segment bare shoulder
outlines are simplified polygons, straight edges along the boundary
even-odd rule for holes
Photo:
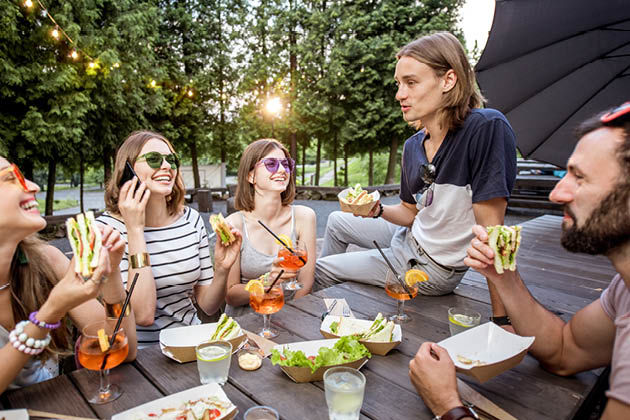
[[[316,214],[312,208],[302,205],[294,205],[295,213],[296,217],[300,220],[306,221],[315,220],[316,216]]]
[[[43,244],[40,249],[46,259],[49,263],[56,275],[57,280],[62,278],[64,275],[70,262],[70,260],[59,249],[54,246],[47,244]]]
[[[226,217],[226,221],[232,226],[237,229],[242,230],[242,217],[239,210],[239,212],[235,212]]]

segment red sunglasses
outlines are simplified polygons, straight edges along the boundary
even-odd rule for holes
[[[31,191],[27,185],[25,179],[23,175],[19,169],[15,164],[11,164],[10,166],[0,171],[0,176],[3,176],[8,173],[12,173],[14,177],[12,180],[22,188],[25,193]]]
[[[604,123],[609,123],[622,116],[630,113],[630,101],[628,101],[618,107],[607,113],[600,118],[600,121]]]

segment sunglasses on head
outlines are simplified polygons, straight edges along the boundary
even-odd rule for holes
[[[176,169],[179,167],[180,163],[178,156],[174,153],[166,154],[162,154],[158,152],[149,152],[139,156],[135,161],[146,161],[149,166],[153,169],[159,169],[162,165],[164,159],[170,165],[171,169]]]
[[[294,171],[295,167],[295,163],[294,159],[290,158],[264,158],[258,163],[264,165],[267,170],[272,174],[276,173],[278,170],[280,165],[282,165],[287,173],[290,174]]]
[[[611,122],[625,115],[630,114],[630,101],[628,101],[602,116],[599,120],[605,124],[606,124]]]
[[[19,169],[16,164],[11,164],[10,166],[0,171],[0,176],[4,176],[5,174],[12,173],[13,175],[12,181],[21,187],[24,192],[29,192],[30,190],[23,175]]]

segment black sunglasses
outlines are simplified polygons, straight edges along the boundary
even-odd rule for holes
[[[139,156],[135,161],[146,161],[149,166],[153,169],[159,169],[162,165],[164,159],[170,165],[171,169],[176,169],[180,166],[180,162],[178,156],[174,153],[164,155],[158,152],[149,152]]]
[[[630,113],[630,101],[628,101],[602,116],[599,120],[605,124],[606,124],[611,122],[621,117]]]
[[[416,202],[422,203],[423,207],[427,207],[431,205],[433,200],[433,189],[431,187],[435,181],[436,177],[436,167],[432,164],[428,163],[422,165],[422,173],[421,178],[424,183],[423,188],[416,193]]]

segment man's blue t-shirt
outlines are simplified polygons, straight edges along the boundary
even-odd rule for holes
[[[516,149],[514,132],[503,114],[493,109],[473,109],[459,128],[449,131],[431,162],[435,167],[435,180],[425,193],[420,194],[426,185],[422,178],[426,170],[423,165],[428,163],[423,144],[426,133],[423,129],[405,141],[402,162],[401,187],[400,198],[405,202],[416,205],[419,210],[412,227],[412,234],[430,256],[443,265],[461,267],[472,235],[472,226],[476,223],[471,204],[500,197],[508,198],[516,179]]]

